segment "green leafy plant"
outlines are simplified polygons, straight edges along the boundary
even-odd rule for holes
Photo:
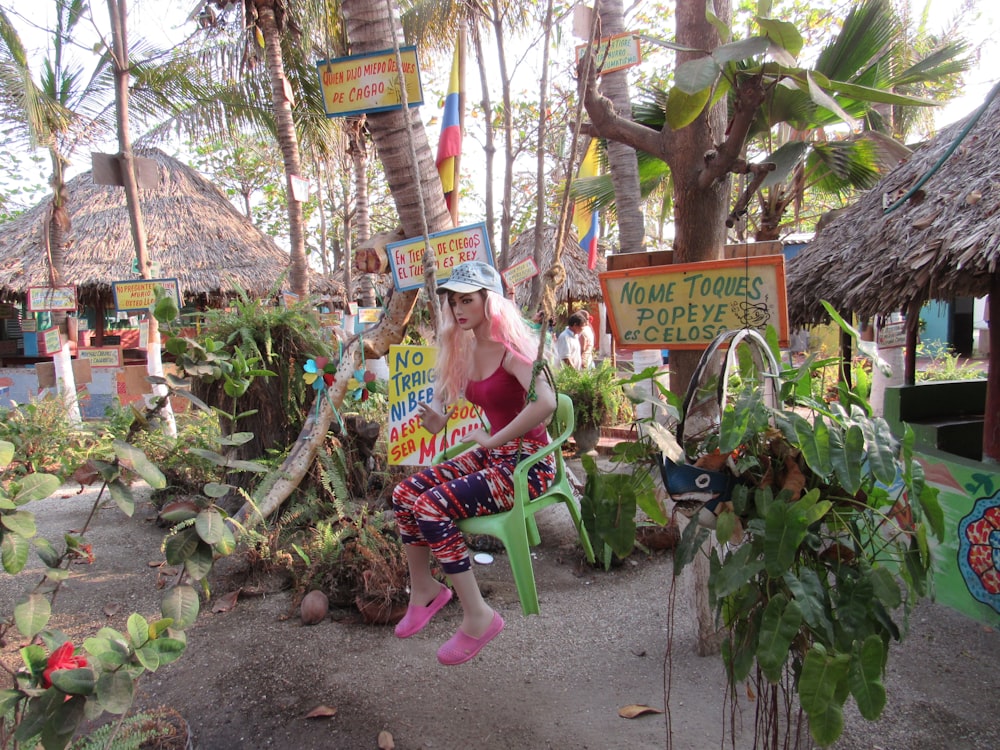
[[[935,381],[966,380],[983,378],[985,374],[982,368],[976,363],[967,359],[963,360],[952,348],[945,344],[939,342],[934,344],[919,343],[917,349],[917,357],[922,358],[929,358],[930,362],[916,373],[916,381]]]
[[[580,427],[597,427],[603,425],[616,424],[623,420],[631,420],[629,402],[621,388],[618,375],[613,365],[605,360],[592,368],[582,369],[563,367],[556,372],[555,381],[557,390],[570,396],[573,401],[576,424]]]
[[[844,703],[852,697],[865,719],[876,720],[885,706],[884,676],[889,644],[904,637],[912,607],[927,593],[931,562],[928,535],[942,537],[944,520],[935,489],[925,483],[920,464],[914,460],[912,432],[897,442],[885,421],[873,416],[865,398],[840,383],[837,400],[829,403],[811,396],[811,362],[783,373],[780,405],[767,407],[756,380],[747,373],[743,385],[722,407],[717,431],[687,449],[689,460],[701,455],[719,456],[714,470],[731,473],[735,484],[730,498],[717,511],[715,534],[723,547],[711,549],[709,593],[725,636],[721,653],[732,685],[748,681],[757,696],[755,736],[766,748],[778,748],[792,742],[804,712],[813,740],[822,747],[834,743],[842,732]],[[675,555],[675,574],[698,555],[710,531],[692,522],[686,527]]]
[[[3,570],[10,575],[23,571],[32,545],[46,568],[41,581],[15,604],[12,617],[0,622],[0,642],[6,641],[6,635],[13,627],[30,642],[19,650],[24,667],[11,674],[12,686],[0,691],[0,739],[3,747],[36,739],[46,750],[67,747],[85,715],[96,716],[105,711],[118,715],[127,711],[133,702],[136,680],[147,671],[154,671],[180,657],[185,645],[182,629],[189,623],[185,617],[167,616],[151,623],[135,612],[129,617],[125,634],[105,626],[77,648],[61,631],[47,628],[51,613],[51,601],[68,574],[68,565],[75,559],[92,557],[93,552],[83,538],[94,512],[103,499],[103,489],[98,495],[89,519],[81,532],[64,535],[65,547],[60,553],[50,541],[38,536],[34,514],[23,506],[48,497],[61,485],[58,476],[36,472],[21,478],[6,478],[0,494],[0,547]],[[120,475],[110,476],[127,465],[154,485],[158,483],[157,470],[132,447],[121,441],[115,443],[116,462],[105,467],[112,496],[126,514],[132,511],[131,493],[123,486]],[[0,470],[8,469],[16,451],[12,443],[0,440]],[[172,609],[165,600],[164,610]]]

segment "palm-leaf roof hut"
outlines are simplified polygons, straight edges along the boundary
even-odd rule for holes
[[[819,300],[826,299],[839,310],[852,312],[864,318],[903,310],[908,313],[906,382],[913,384],[918,311],[926,299],[949,300],[959,296],[980,297],[989,295],[990,347],[984,454],[1000,461],[1000,196],[996,164],[1000,156],[1000,84],[976,113],[945,129],[882,179],[878,185],[826,227],[804,251],[790,261],[787,276],[789,315],[792,325],[807,325],[828,320]]]
[[[574,231],[570,229],[564,237],[561,260],[566,272],[566,280],[560,289],[556,290],[557,299],[565,299],[569,309],[574,301],[588,301],[601,299],[602,294],[598,273],[606,271],[606,261],[603,253],[599,252],[597,266],[592,270],[588,269],[588,255],[580,246]],[[507,268],[534,255],[535,229],[530,227],[519,234],[511,244],[508,255]],[[555,254],[557,227],[546,225],[542,231],[543,256],[539,268],[539,274],[543,276],[551,266]],[[526,281],[517,286],[515,295],[517,304],[524,306],[530,304],[531,290],[531,283]]]
[[[212,307],[241,289],[254,297],[273,292],[276,283],[288,265],[289,255],[234,207],[223,192],[196,171],[158,149],[137,149],[134,155],[155,161],[158,175],[157,187],[139,190],[150,260],[159,264],[158,277],[177,278],[185,303]],[[100,309],[113,308],[112,281],[137,278],[133,270],[135,252],[123,188],[95,184],[90,171],[71,179],[67,185],[67,206],[72,225],[66,239],[64,277],[59,283],[76,285],[79,304]],[[49,285],[49,271],[44,241],[50,199],[46,199],[13,221],[0,225],[0,299],[11,301],[23,299],[29,287]],[[341,285],[314,276],[312,291],[334,297],[343,293]]]

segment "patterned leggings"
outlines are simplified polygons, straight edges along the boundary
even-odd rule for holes
[[[470,557],[463,537],[455,522],[464,518],[494,514],[508,510],[513,506],[513,471],[519,459],[517,440],[492,450],[477,448],[443,463],[427,467],[399,483],[393,491],[393,506],[402,541],[406,544],[429,546],[446,574],[460,573],[470,569]],[[554,477],[554,458],[550,456],[534,466],[528,473],[529,497],[535,498],[546,490]],[[520,455],[529,455],[545,445],[536,441],[522,440]]]

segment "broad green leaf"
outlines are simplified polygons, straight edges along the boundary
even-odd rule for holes
[[[794,57],[798,56],[803,46],[803,39],[797,28],[792,23],[771,18],[756,17],[755,20],[758,26],[774,44],[785,50]]]
[[[222,556],[230,555],[236,547],[236,540],[233,532],[227,523],[224,527],[222,539],[214,546],[215,553]]]
[[[4,469],[10,464],[14,457],[15,453],[15,447],[13,443],[5,440],[0,440],[0,470]]]
[[[22,505],[37,500],[47,498],[58,489],[61,483],[58,477],[50,474],[34,473],[26,476],[20,481],[18,491],[11,499],[15,505]]]
[[[236,432],[224,437],[220,437],[216,439],[216,442],[221,445],[228,446],[239,446],[249,442],[254,439],[255,435],[253,432]]]
[[[721,66],[729,62],[736,62],[763,55],[768,50],[770,43],[767,37],[762,36],[743,39],[723,45],[713,50],[711,55]]]
[[[37,532],[34,514],[27,511],[15,511],[17,512],[0,514],[0,523],[10,531],[24,538],[32,538]]]
[[[226,467],[238,471],[245,471],[257,473],[265,473],[271,470],[265,465],[258,462],[243,460],[230,459],[226,463]]]
[[[0,716],[5,716],[8,711],[12,711],[16,704],[20,701],[23,696],[21,692],[13,689],[0,689]]]
[[[848,680],[851,694],[857,703],[859,711],[864,718],[870,721],[876,721],[881,715],[886,703],[886,692],[882,679],[882,672],[886,657],[884,644],[878,635],[872,633],[859,647],[856,643]]]
[[[114,451],[121,463],[135,472],[154,489],[162,489],[166,487],[166,479],[160,469],[150,462],[143,451],[122,440],[118,439],[113,442]]]
[[[861,429],[856,425],[850,425],[843,434],[836,428],[831,431],[831,460],[837,480],[848,493],[853,495],[860,489],[862,480],[861,474],[864,455],[864,436]]]
[[[232,485],[213,482],[209,482],[203,486],[202,491],[208,498],[217,499],[226,495],[233,489]]]
[[[115,640],[104,637],[91,637],[83,640],[83,648],[89,655],[98,661],[104,670],[112,670],[128,662],[128,652],[122,653],[121,645]]]
[[[666,122],[672,130],[679,130],[694,122],[704,110],[711,94],[711,88],[704,88],[690,95],[675,86],[670,89],[665,110]]]
[[[96,687],[97,698],[101,706],[107,711],[114,714],[123,714],[131,707],[134,697],[135,683],[125,670],[103,672],[98,679]]]
[[[726,558],[717,574],[710,581],[710,588],[716,598],[721,599],[735,592],[747,583],[764,568],[764,562],[754,557],[755,552],[752,545],[746,544],[741,546]]]
[[[151,672],[155,672],[159,668],[160,664],[159,653],[155,646],[148,644],[136,650],[136,656],[142,666],[147,670]]]
[[[694,560],[695,555],[699,553],[702,545],[709,536],[709,531],[696,522],[689,522],[684,528],[677,546],[674,551],[673,560],[673,577],[678,577],[685,566]]]
[[[731,540],[736,526],[736,515],[731,511],[725,511],[717,516],[715,533],[716,537],[720,544],[726,544]]]
[[[779,577],[791,568],[800,545],[805,538],[808,526],[804,517],[793,512],[791,506],[781,501],[770,504],[765,521],[764,559],[766,572],[773,577]]]
[[[64,692],[73,695],[89,695],[93,692],[95,684],[95,676],[93,670],[89,668],[78,668],[74,669],[60,669],[51,673],[51,683]]]
[[[887,609],[892,610],[898,607],[902,602],[902,596],[899,585],[892,573],[886,567],[876,567],[871,570],[869,577],[876,597]]]
[[[711,56],[707,56],[687,61],[678,66],[675,71],[675,86],[688,95],[693,95],[703,91],[709,91],[716,81],[722,69],[718,62]]]
[[[811,736],[822,748],[834,743],[841,735],[843,731],[843,717],[842,704],[834,701],[826,705],[824,709],[809,714],[809,727]]]
[[[173,627],[179,630],[183,630],[193,624],[197,617],[199,609],[199,598],[197,593],[190,585],[182,585],[176,587],[166,594],[161,604],[161,614],[174,620]]]
[[[199,581],[203,581],[211,571],[213,559],[213,550],[211,546],[203,542],[199,542],[194,552],[185,559],[184,563],[186,572],[190,575],[193,580]],[[633,540],[634,538],[634,528],[633,530]]]
[[[48,598],[38,593],[31,593],[19,601],[14,608],[14,616],[15,624],[20,633],[28,638],[32,638],[46,626],[51,615],[51,607]]]
[[[833,624],[828,614],[829,608],[826,602],[826,592],[816,572],[809,568],[801,568],[797,575],[790,571],[783,574],[783,580],[799,605],[804,620],[811,629],[829,642],[833,640]]]
[[[197,548],[199,541],[197,533],[193,527],[187,527],[177,531],[166,538],[163,545],[164,553],[167,562],[172,565],[182,564],[193,554]]]
[[[141,615],[137,613],[132,613],[127,620],[127,629],[133,648],[138,649],[148,641],[150,637],[150,630],[148,621]]]
[[[810,716],[822,714],[833,702],[839,684],[846,680],[850,664],[850,657],[846,654],[829,654],[821,644],[814,644],[808,651],[804,660],[799,681],[799,695],[802,707]],[[831,740],[821,744],[830,744]]]
[[[49,540],[43,537],[39,537],[32,540],[36,553],[44,564],[49,568],[55,567],[59,561],[60,555]]]
[[[782,594],[777,594],[766,606],[761,623],[757,652],[757,660],[765,677],[773,684],[777,684],[781,678],[785,665],[788,660],[790,647],[802,623],[802,611],[794,599],[790,601]]]
[[[157,639],[171,627],[173,623],[172,619],[168,618],[162,618],[149,624],[149,635],[151,639]]]
[[[939,492],[937,488],[925,484],[918,496],[920,508],[935,537],[939,542],[943,541],[945,533],[945,525],[944,512],[938,498]]]
[[[182,641],[174,638],[160,638],[150,643],[149,647],[156,649],[159,655],[159,662],[161,666],[171,663],[181,656],[186,648],[186,644]]]
[[[224,532],[225,524],[222,514],[216,509],[210,508],[200,512],[195,519],[195,529],[202,540],[210,545],[215,544],[222,540]]]
[[[792,419],[797,441],[808,466],[820,477],[828,477],[832,469],[830,455],[829,430],[821,416],[817,415],[815,424],[811,425],[804,417],[793,413]]]
[[[116,479],[108,484],[108,488],[112,498],[124,514],[129,517],[133,515],[135,508],[135,500],[130,488],[119,479]]]
[[[879,423],[885,424],[883,420],[861,420],[860,425],[865,437],[869,470],[878,481],[888,486],[893,484],[897,474],[897,466],[895,456],[895,441],[888,430],[883,431]]]
[[[172,524],[178,524],[196,518],[200,510],[186,502],[165,506],[160,513],[160,518]]]
[[[47,719],[40,737],[42,746],[47,750],[65,747],[71,740],[84,717],[86,702],[86,698],[81,695],[76,695],[67,699],[59,690],[51,690],[46,693],[54,693],[51,704],[46,711]]]

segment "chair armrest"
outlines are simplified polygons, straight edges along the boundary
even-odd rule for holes
[[[454,444],[438,452],[432,459],[432,466],[455,457],[469,450],[478,446],[478,444],[472,441],[468,441]]]
[[[519,461],[515,468],[513,475],[515,486],[519,483],[523,482],[526,487],[527,473],[531,468],[549,455],[553,454],[557,450],[562,450],[564,440],[553,439],[549,444]]]

